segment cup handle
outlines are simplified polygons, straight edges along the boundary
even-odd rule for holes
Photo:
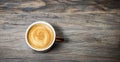
[[[64,41],[64,38],[59,36],[56,36],[56,40],[57,42],[61,42]]]

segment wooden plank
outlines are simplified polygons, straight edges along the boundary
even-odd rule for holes
[[[0,13],[2,14],[6,14],[10,13],[11,14],[30,13],[34,14],[36,13],[43,12],[58,13],[78,13],[76,14],[81,13],[120,13],[120,7],[119,9],[120,3],[120,1],[118,0],[98,0],[100,1],[92,0],[87,1],[89,0],[33,0],[35,1],[31,0],[1,0],[0,3]]]
[[[32,61],[39,62],[39,61],[46,62],[50,61],[53,62],[76,62],[116,62],[120,62],[120,39],[120,19],[119,14],[73,14],[47,13],[41,13],[37,14],[4,14],[0,15],[0,62],[15,62],[19,61],[28,62],[34,62]],[[57,43],[57,41],[52,48],[47,52],[46,53],[38,52],[31,50],[32,49],[28,47],[25,41],[24,34],[25,36],[25,31],[30,24],[36,21],[40,21],[42,20],[47,21],[53,25],[57,33],[57,35],[63,36],[65,39],[65,41],[61,43]]]

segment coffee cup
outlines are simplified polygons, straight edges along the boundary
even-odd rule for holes
[[[30,25],[29,26],[26,31],[25,35],[25,39],[28,46],[34,50],[39,51],[45,51],[51,48],[52,46],[55,42],[56,41],[61,41],[64,39],[59,36],[56,36],[56,34],[55,30],[51,24],[47,22],[43,21],[37,21],[39,22],[35,22]]]

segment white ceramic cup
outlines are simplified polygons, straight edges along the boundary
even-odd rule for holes
[[[56,33],[52,25],[44,21],[37,21],[39,22],[35,22],[30,25],[27,29],[25,34],[25,38],[26,42],[30,48],[34,49],[32,50],[41,51],[45,51],[49,49],[54,43],[56,38]],[[28,35],[28,33],[31,27],[35,25],[36,24],[40,24],[38,23],[46,24],[47,25],[52,29],[54,37],[52,42],[47,48],[41,49],[37,49],[35,48],[30,45],[27,37]]]

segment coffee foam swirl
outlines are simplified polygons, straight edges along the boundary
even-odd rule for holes
[[[28,38],[29,44],[33,47],[37,49],[43,49],[48,47],[52,42],[54,38],[53,32],[51,28],[45,24],[36,24],[34,25],[30,28],[30,29],[28,33]]]

